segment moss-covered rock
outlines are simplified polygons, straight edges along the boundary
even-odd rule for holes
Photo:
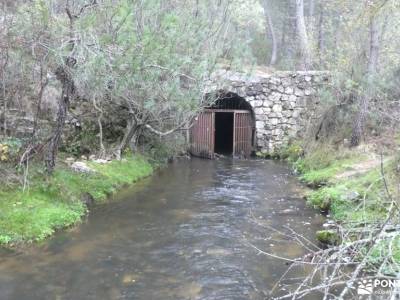
[[[316,237],[318,241],[324,244],[331,245],[336,245],[340,244],[341,240],[341,239],[338,233],[334,230],[322,230],[316,232]]]

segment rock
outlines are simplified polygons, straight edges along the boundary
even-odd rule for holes
[[[94,159],[93,162],[100,164],[106,164],[111,162],[109,160],[99,159]]]
[[[353,201],[357,200],[360,196],[361,195],[357,192],[355,191],[351,191],[341,196],[342,200],[349,201]]]
[[[89,161],[90,160],[92,161],[96,159],[96,156],[94,155],[90,155],[89,157]]]
[[[296,96],[300,96],[300,97],[304,96],[304,91],[298,88],[295,89],[295,94]]]
[[[202,254],[202,250],[200,249],[194,249],[193,252],[194,255],[197,255]]]
[[[72,169],[77,172],[82,173],[94,173],[95,171],[89,167],[87,165],[85,162],[74,162],[71,166]]]
[[[328,220],[327,222],[322,225],[322,227],[327,228],[335,228],[337,227],[336,223],[332,220]]]
[[[296,212],[294,209],[283,209],[285,210],[281,211],[281,214],[292,214]]]
[[[92,206],[93,205],[95,200],[94,199],[91,194],[87,193],[84,193],[81,197],[81,201],[88,207]]]
[[[290,95],[294,93],[294,89],[292,87],[288,87],[285,89],[285,93]]]
[[[281,112],[282,110],[282,105],[276,104],[275,104],[272,109],[273,112]]]
[[[252,102],[253,107],[259,107],[263,106],[263,101],[259,100],[256,100]]]
[[[83,155],[81,156],[81,160],[86,161],[87,159],[87,157]]]
[[[265,122],[261,121],[256,121],[256,127],[257,129],[261,129],[265,127]]]
[[[65,163],[67,163],[69,165],[73,164],[75,161],[76,160],[72,157],[68,157],[67,159],[66,157]]]
[[[334,230],[320,230],[322,231],[317,231],[316,236],[317,240],[322,243],[324,244],[331,245],[336,245],[340,244],[341,239],[338,233]]]
[[[350,141],[348,139],[344,139],[343,142],[343,146],[347,148],[351,147],[350,146]]]
[[[271,102],[276,102],[280,101],[282,94],[277,92],[273,92],[269,97],[269,100],[273,101]]]

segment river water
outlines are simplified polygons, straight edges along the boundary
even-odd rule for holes
[[[288,226],[311,240],[323,221],[319,214],[306,206],[304,200],[298,197],[299,184],[285,165],[274,161],[252,160],[192,160],[175,162],[155,175],[116,195],[109,203],[92,208],[90,215],[81,226],[59,233],[44,243],[21,250],[0,250],[0,299],[26,300],[135,299],[230,299],[265,299],[271,296],[269,292],[288,267],[285,262],[262,254],[250,245],[267,252],[290,258],[301,256],[305,251],[291,239],[280,235],[274,229],[283,230]],[[290,281],[275,287],[274,295],[285,293],[290,289]],[[298,270],[293,276],[302,276],[306,270]]]

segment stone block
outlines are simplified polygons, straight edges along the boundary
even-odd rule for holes
[[[256,128],[259,129],[264,129],[265,127],[265,122],[263,121],[256,121]]]
[[[257,115],[264,114],[264,111],[262,107],[257,107],[254,109],[254,113]]]
[[[283,94],[281,97],[281,101],[289,101],[289,95]]]
[[[294,93],[294,89],[291,87],[286,87],[285,92],[287,94],[292,95]]]
[[[271,118],[269,121],[270,124],[275,126],[275,124],[276,126],[279,122],[278,118]]]
[[[282,78],[281,81],[283,86],[285,87],[289,87],[291,84],[291,79],[289,78]]]
[[[276,102],[280,101],[282,95],[281,94],[277,92],[273,92],[270,96],[269,94],[269,100],[274,101],[272,102]]]
[[[276,105],[273,105],[272,110],[274,112],[282,112],[282,105],[278,104],[274,104]]]
[[[252,106],[256,108],[257,107],[262,107],[263,105],[263,101],[259,100],[255,100],[253,101],[251,102],[253,103],[250,103]]]
[[[272,107],[273,106],[273,102],[267,99],[268,100],[264,100],[263,104],[264,108],[268,107]]]
[[[298,97],[304,96],[304,90],[298,89],[300,88],[295,88],[295,92],[294,92],[296,96],[300,96]]]

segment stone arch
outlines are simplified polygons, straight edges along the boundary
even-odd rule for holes
[[[306,134],[311,128],[313,119],[317,117],[316,110],[319,104],[318,88],[329,83],[330,75],[328,72],[318,71],[296,72],[286,71],[277,71],[272,73],[256,72],[252,74],[247,74],[226,70],[222,70],[214,75],[206,85],[206,91],[219,91],[226,94],[235,95],[242,98],[250,105],[255,126],[255,132],[254,145],[256,150],[266,154],[273,154],[286,144],[290,139]]]
[[[220,90],[213,96],[217,98],[214,103],[205,109],[224,110],[228,110],[247,111],[250,113],[251,119],[251,145],[252,151],[255,150],[256,144],[256,117],[255,113],[254,108],[250,102],[246,99],[245,95],[241,94],[244,96],[239,95],[240,91],[236,90],[234,92],[227,90]]]

